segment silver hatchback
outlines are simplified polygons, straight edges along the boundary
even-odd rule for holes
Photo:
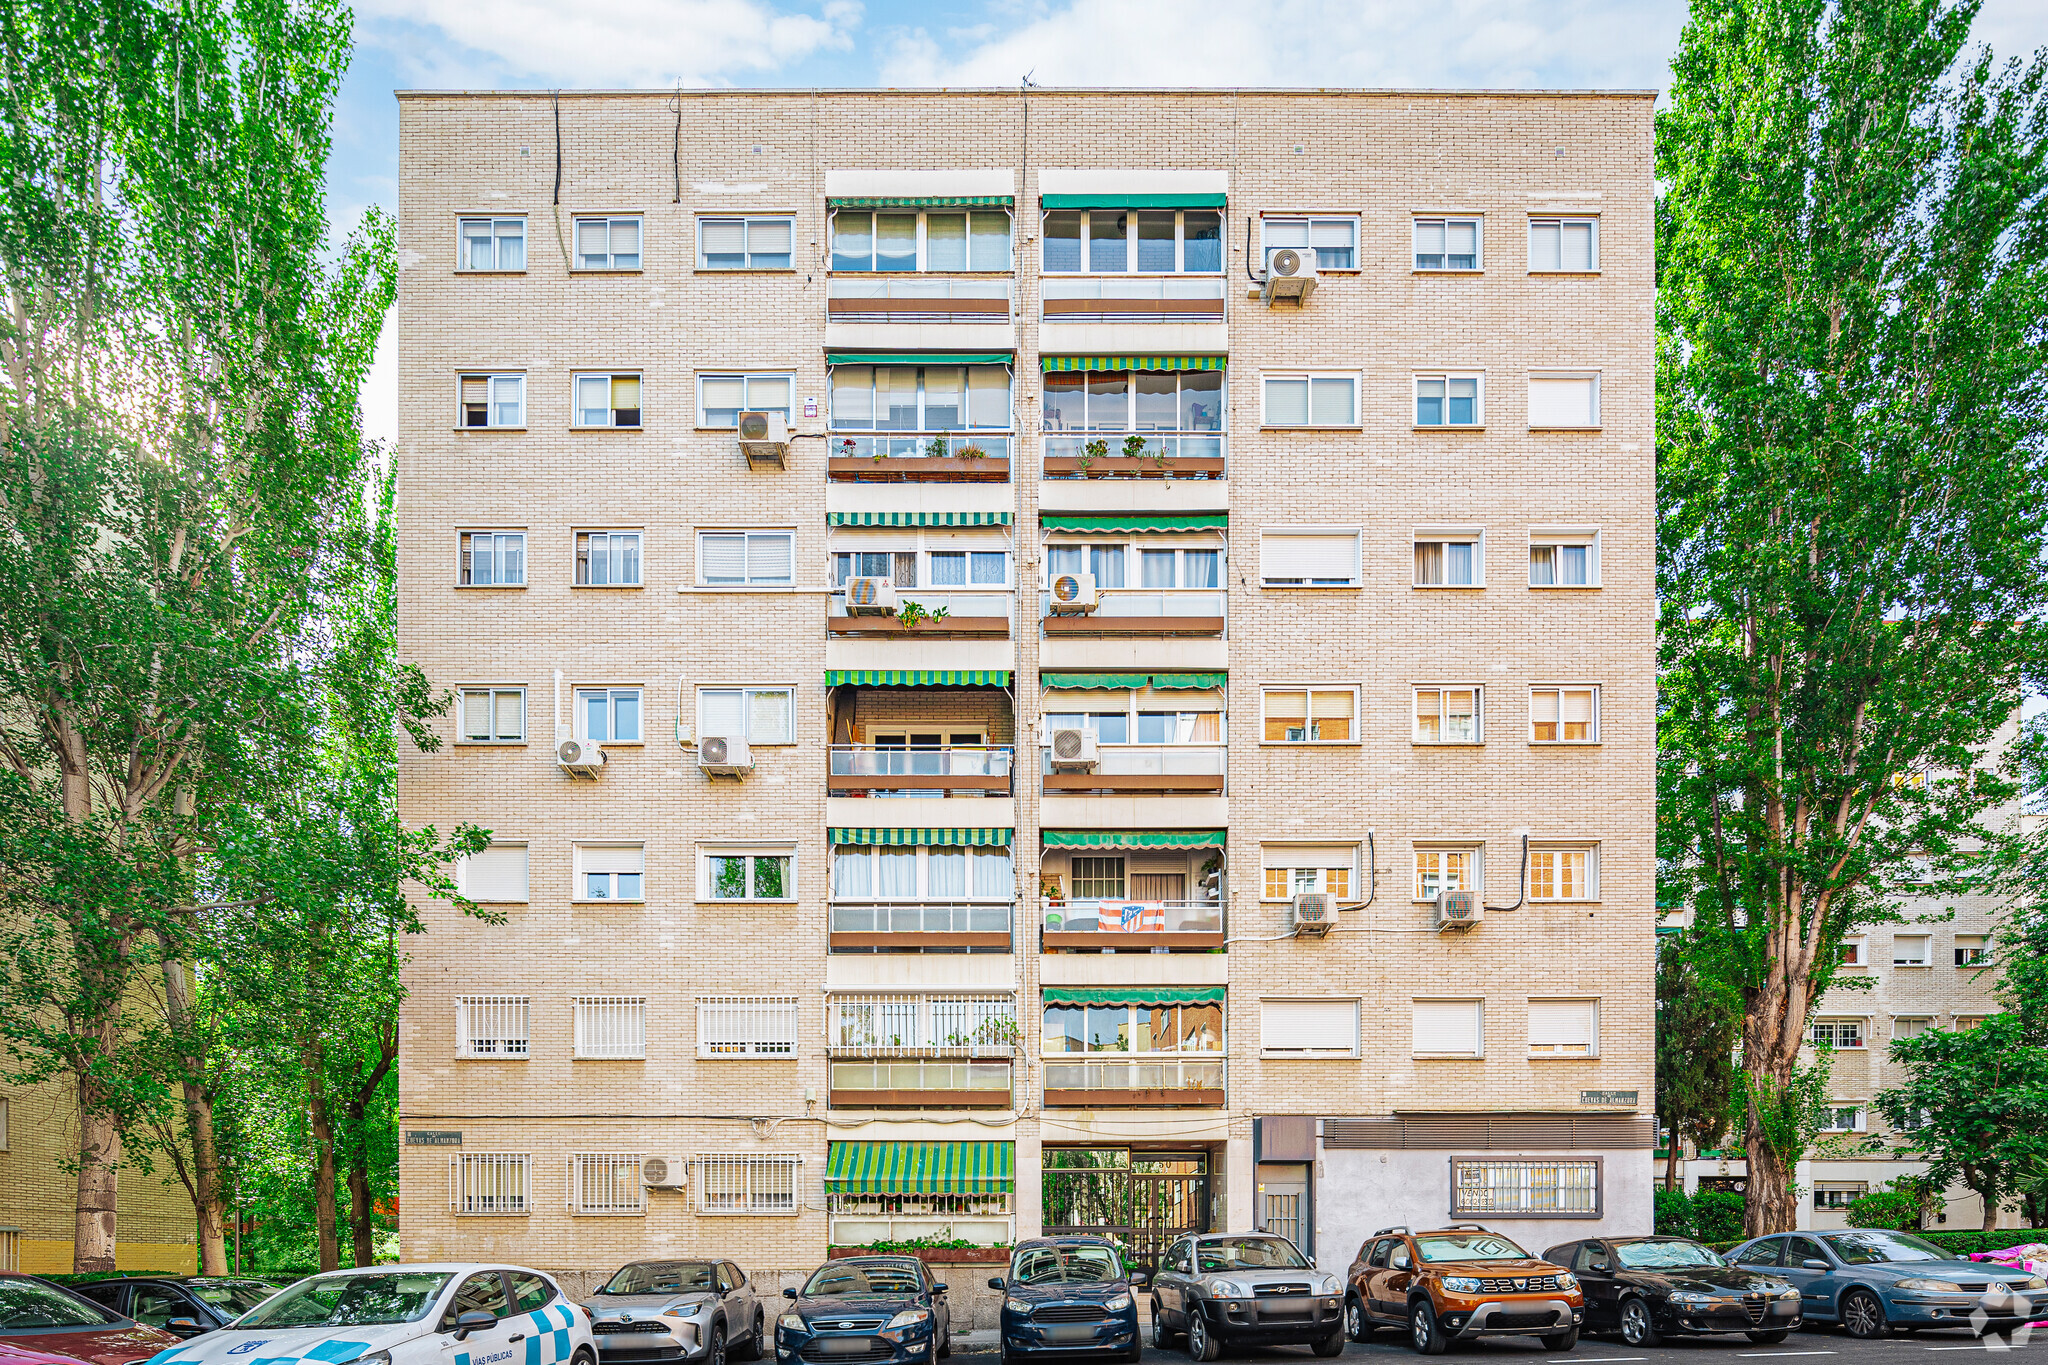
[[[681,1259],[633,1262],[621,1268],[586,1301],[602,1365],[650,1365],[654,1362],[689,1362],[693,1365],[726,1365],[727,1360],[757,1360],[766,1345],[764,1311],[745,1274],[732,1260]]]

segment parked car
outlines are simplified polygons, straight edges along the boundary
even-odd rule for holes
[[[1005,1291],[1000,1316],[1001,1353],[1006,1362],[1036,1355],[1103,1355],[1136,1362],[1144,1352],[1133,1291],[1147,1282],[1144,1271],[1129,1271],[1114,1243],[1091,1235],[1027,1239],[1014,1248],[1007,1276],[989,1279],[989,1287]]]
[[[1169,1246],[1152,1281],[1153,1344],[1163,1348],[1185,1334],[1189,1356],[1202,1362],[1216,1359],[1225,1348],[1308,1343],[1318,1356],[1337,1356],[1344,1348],[1342,1281],[1315,1268],[1288,1239],[1269,1233],[1200,1234],[1184,1237]]]
[[[1453,1340],[1499,1335],[1537,1335],[1548,1352],[1563,1352],[1577,1344],[1585,1303],[1575,1275],[1566,1268],[1535,1257],[1504,1236],[1475,1224],[1418,1232],[1402,1227],[1384,1228],[1362,1244],[1348,1274],[1345,1323],[1353,1339],[1365,1342],[1379,1325],[1405,1329],[1414,1349],[1423,1354],[1441,1354]]]
[[[848,1365],[905,1365],[951,1355],[951,1326],[946,1285],[935,1281],[923,1261],[914,1257],[864,1256],[830,1260],[813,1272],[802,1289],[784,1289],[785,1296],[795,1301],[776,1320],[776,1359],[783,1365],[795,1362],[844,1362]]]
[[[1839,1323],[1852,1337],[1881,1339],[1897,1328],[1910,1331],[1928,1327],[1966,1327],[1980,1335],[2048,1317],[2048,1298],[2042,1277],[2019,1269],[1958,1259],[1931,1243],[1907,1233],[1886,1230],[1856,1229],[1766,1236],[1743,1243],[1728,1253],[1730,1263],[1740,1267],[1771,1271],[1797,1286],[1807,1323]]]
[[[134,1365],[180,1344],[178,1338],[156,1328],[139,1324],[70,1290],[35,1277],[13,1273],[0,1273],[0,1351],[19,1358],[18,1365],[35,1365],[35,1357],[57,1362],[83,1362],[87,1365]]]
[[[628,1362],[687,1361],[726,1365],[727,1359],[754,1360],[766,1349],[765,1312],[744,1271],[730,1260],[689,1259],[636,1261],[621,1268],[586,1301],[602,1365]]]
[[[597,1365],[588,1315],[563,1297],[556,1282],[544,1273],[521,1267],[466,1262],[372,1267],[326,1272],[299,1280],[219,1330],[182,1343],[156,1360],[155,1365],[243,1365],[244,1360],[329,1361],[358,1365],[507,1365],[516,1359],[523,1365]]]
[[[1742,1332],[1753,1342],[1779,1343],[1801,1325],[1800,1292],[1774,1271],[1729,1264],[1709,1248],[1690,1239],[1666,1236],[1590,1239],[1553,1246],[1543,1253],[1546,1260],[1569,1268],[1578,1277],[1585,1302],[1585,1331],[1617,1331],[1631,1347],[1655,1347],[1664,1335],[1697,1335]]]
[[[254,1278],[207,1276],[127,1276],[75,1285],[73,1291],[136,1321],[186,1338],[217,1329],[278,1291],[278,1285]]]

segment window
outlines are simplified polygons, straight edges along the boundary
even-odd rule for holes
[[[465,428],[521,428],[525,427],[524,396],[525,375],[521,374],[465,374],[460,377],[460,425]]]
[[[831,224],[832,271],[843,273],[908,272],[1008,272],[1011,268],[1011,215],[1003,210],[875,212],[843,209],[834,211]]]
[[[1415,900],[1419,902],[1434,901],[1441,892],[1447,890],[1477,890],[1477,851],[1470,849],[1419,849],[1415,849],[1416,881]]]
[[[1933,1027],[1933,1020],[1927,1016],[1895,1016],[1892,1021],[1892,1031],[1891,1035],[1894,1040],[1900,1040],[1918,1037]]]
[[[1528,382],[1528,425],[1531,429],[1596,428],[1601,425],[1599,396],[1600,384],[1598,375],[1532,375]]]
[[[1286,901],[1298,894],[1322,892],[1341,902],[1352,898],[1358,852],[1355,845],[1321,846],[1295,845],[1267,845],[1262,850],[1264,877],[1263,900]]]
[[[461,741],[466,744],[517,743],[525,740],[525,690],[521,688],[464,688],[461,693]]]
[[[465,1153],[450,1160],[451,1183],[450,1208],[457,1214],[525,1215],[531,1212],[529,1171],[531,1157],[527,1154],[487,1153]],[[489,1277],[491,1288],[496,1291],[496,1309],[505,1308],[501,1283],[494,1271]]]
[[[569,1208],[574,1213],[588,1215],[638,1215],[646,1212],[640,1153],[573,1153],[569,1159]]]
[[[579,428],[637,428],[641,426],[641,380],[639,374],[584,374],[574,378],[575,404],[574,424]]]
[[[793,586],[793,531],[706,532],[698,536],[698,566],[700,583],[709,586],[784,587]]]
[[[19,1271],[20,1265],[21,1228],[16,1227],[0,1227],[0,1271]],[[0,1107],[4,1107],[4,1101],[0,1101]]]
[[[1355,724],[1357,708],[1357,689],[1352,687],[1269,688],[1263,691],[1264,715],[1263,740],[1268,743],[1313,744],[1355,743],[1359,738]]]
[[[1419,427],[1474,427],[1484,424],[1481,407],[1482,379],[1478,374],[1436,374],[1415,376],[1415,425]]]
[[[1414,723],[1412,741],[1417,744],[1474,744],[1482,742],[1482,689],[1474,687],[1418,686],[1414,689]]]
[[[1530,689],[1530,742],[1538,744],[1598,743],[1598,687],[1538,686]]]
[[[476,996],[457,998],[457,1055],[463,1057],[524,1058],[530,1055],[529,998],[521,996]]]
[[[1478,999],[1417,999],[1412,1002],[1413,1012],[1412,1054],[1418,1057],[1459,1057],[1476,1058],[1483,1055],[1483,1001]]]
[[[1558,272],[1590,272],[1598,270],[1598,220],[1590,218],[1532,218],[1530,224],[1529,269],[1531,273]]]
[[[1958,967],[1979,967],[1991,965],[1990,947],[1987,937],[1980,935],[1958,935],[1954,942],[1953,954],[1954,964]]]
[[[1417,217],[1413,222],[1414,269],[1418,271],[1475,271],[1482,268],[1482,220],[1476,217]]]
[[[1484,587],[1483,532],[1473,531],[1465,533],[1439,533],[1442,538],[1419,532],[1413,542],[1414,586]]]
[[[460,533],[458,584],[464,586],[525,586],[524,532],[479,532]]]
[[[1005,847],[862,845],[836,845],[833,851],[832,898],[836,901],[920,901],[1009,900],[1015,890],[1010,851]]]
[[[606,217],[577,217],[574,230],[576,268],[583,270],[637,270],[641,268],[642,220],[637,216],[610,216]]]
[[[703,854],[703,899],[711,901],[793,901],[796,897],[794,855],[789,852],[707,852]]]
[[[1264,376],[1262,426],[1341,427],[1359,425],[1356,375],[1282,374]]]
[[[642,742],[641,709],[641,689],[637,687],[599,688],[576,689],[576,730],[578,737],[600,744],[637,744]]]
[[[870,365],[850,364],[831,367],[831,424],[834,431],[945,432],[960,430],[1005,430],[1012,426],[1010,368],[1000,365]]]
[[[0,1152],[10,1151],[9,1125],[10,1111],[10,1101],[5,1097],[0,1097]],[[12,1266],[0,1266],[0,1268],[12,1269]]]
[[[1597,869],[1597,851],[1590,849],[1548,849],[1532,848],[1529,853],[1529,883],[1526,894],[1531,901],[1589,901],[1598,899],[1593,875]]]
[[[1223,741],[1223,719],[1219,701],[1208,703],[1211,709],[1196,711],[1137,709],[1140,704],[1136,693],[1125,693],[1130,698],[1129,709],[1114,711],[1048,712],[1043,716],[1048,729],[1084,729],[1094,734],[1102,745],[1220,745]]]
[[[1892,1124],[1894,1131],[1905,1133],[1920,1131],[1932,1121],[1929,1109],[1925,1107],[1914,1107],[1901,1111],[1896,1122]]]
[[[1305,217],[1267,217],[1262,220],[1264,259],[1269,260],[1273,250],[1284,247],[1314,248],[1318,269],[1326,271],[1356,269],[1357,262],[1358,219],[1354,216]]]
[[[1868,964],[1866,940],[1860,936],[1843,938],[1838,947],[1838,967],[1862,967]]]
[[[800,1211],[796,1188],[796,1172],[803,1158],[793,1155],[705,1155],[697,1158],[698,1211],[703,1214],[793,1214]]]
[[[1125,858],[1113,856],[1089,857],[1076,856],[1069,861],[1073,898],[1080,900],[1107,899],[1122,899],[1125,895]]]
[[[793,1058],[796,1054],[798,1025],[798,998],[794,996],[720,996],[700,998],[697,1003],[697,1054],[700,1058],[765,1057]]]
[[[577,873],[573,899],[591,901],[604,900],[639,901],[643,899],[644,847],[638,844],[605,845],[601,844],[578,844],[575,849]]]
[[[641,536],[639,532],[596,531],[575,533],[575,582],[577,586],[641,586]]]
[[[1867,1131],[1866,1110],[1859,1104],[1831,1104],[1823,1107],[1818,1131],[1826,1133],[1849,1133]]]
[[[1599,538],[1596,530],[1556,530],[1531,528],[1529,586],[1534,587],[1598,587],[1600,582]]]
[[[1354,999],[1324,1000],[1266,1000],[1261,1001],[1261,1052],[1270,1057],[1351,1057],[1358,1052],[1358,1002]]]
[[[1043,270],[1047,273],[1214,273],[1223,271],[1222,216],[1219,210],[1093,210],[1050,210],[1043,215]]]
[[[794,690],[787,687],[711,687],[698,690],[698,734],[706,736],[745,737],[750,745],[794,744]]]
[[[1867,1184],[1863,1182],[1834,1182],[1830,1183],[1816,1182],[1813,1193],[1813,1207],[1817,1210],[1836,1210],[1845,1211],[1853,1200],[1864,1197],[1867,1192]]]
[[[699,428],[736,429],[741,411],[759,411],[780,414],[786,421],[791,417],[793,377],[786,373],[709,375],[699,375]]]
[[[1100,1053],[1174,1053],[1221,1054],[1224,1050],[1224,1015],[1221,1001],[1174,1005],[1141,1003],[1069,1004],[1048,1002],[1043,1009],[1042,1048],[1045,1054]]]
[[[1896,967],[1926,967],[1930,965],[1930,936],[1922,934],[1914,935],[1894,935],[1892,964]]]
[[[1452,1213],[1454,1217],[1515,1216],[1552,1217],[1599,1217],[1601,1210],[1599,1159],[1530,1159],[1452,1158]]]
[[[574,1056],[579,1059],[641,1059],[645,1057],[645,1029],[646,999],[642,997],[599,996],[574,998]]]
[[[1048,433],[1112,432],[1222,432],[1226,427],[1227,405],[1224,400],[1223,370],[1154,371],[1093,371],[1052,371],[1042,375],[1043,430]]]
[[[793,268],[793,219],[786,216],[762,217],[707,217],[698,219],[699,270],[789,270]]]
[[[487,272],[501,271],[516,272],[526,270],[524,217],[490,218],[461,218],[459,226],[460,241],[458,267],[464,271]]]
[[[1210,548],[1194,549],[1152,548],[1137,544],[1052,544],[1047,551],[1047,584],[1062,574],[1093,573],[1098,588],[1132,587],[1169,590],[1218,589],[1221,585],[1223,551]]]
[[[1984,1015],[1969,1015],[1957,1014],[1955,1018],[1955,1028],[1959,1031],[1973,1029],[1981,1025],[1988,1016]]]
[[[933,550],[927,554],[928,573],[926,582],[935,587],[959,586],[979,586],[1002,587],[1008,584],[1008,553],[1003,551]]]
[[[1810,1036],[1814,1046],[1831,1048],[1835,1050],[1859,1050],[1865,1048],[1864,1021],[1859,1018],[1838,1018],[1834,1019],[1817,1019],[1812,1022]]]
[[[478,853],[466,856],[458,861],[456,880],[460,894],[472,901],[487,903],[525,903],[528,899],[528,846],[523,843],[493,843]]]
[[[1304,528],[1300,530],[1269,530],[1261,533],[1261,584],[1266,587],[1357,587],[1359,582],[1359,541],[1357,531],[1318,531]]]
[[[1598,1055],[1598,1000],[1555,1000],[1533,999],[1529,1003],[1529,1052],[1532,1057],[1593,1057]]]

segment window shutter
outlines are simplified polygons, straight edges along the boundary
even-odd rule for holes
[[[605,219],[580,221],[577,225],[578,252],[583,256],[607,254],[608,224]]]
[[[1413,1053],[1471,1056],[1479,1056],[1481,1039],[1481,1002],[1469,1000],[1451,1001],[1415,1001],[1413,1005]]]
[[[700,576],[704,582],[741,582],[746,578],[747,560],[746,536],[737,534],[717,534],[700,536]]]
[[[791,249],[791,223],[786,220],[754,220],[748,226],[748,248],[754,254],[788,254]]]
[[[700,706],[702,733],[707,736],[742,736],[746,734],[743,693],[736,690],[713,690],[700,693]]]
[[[742,253],[746,248],[746,231],[744,221],[736,219],[705,219],[700,222],[702,250],[706,256]]]
[[[481,404],[487,402],[488,380],[482,376],[466,377],[461,380],[462,400],[464,404]]]
[[[612,255],[637,255],[639,251],[640,223],[636,220],[615,220],[610,226],[610,247]]]
[[[915,552],[896,552],[893,556],[893,586],[912,588],[917,587],[917,556]]]
[[[1347,248],[1352,246],[1355,223],[1350,220],[1321,220],[1311,226],[1309,245],[1321,248]]]
[[[1590,221],[1562,224],[1558,257],[1560,268],[1569,271],[1590,271],[1594,267],[1596,225]]]
[[[785,534],[772,535],[752,535],[747,538],[747,577],[750,582],[768,584],[786,584],[792,581],[792,537]]]
[[[1269,534],[1261,540],[1261,571],[1263,580],[1329,580],[1352,581],[1355,576],[1357,541],[1356,535]]]
[[[1533,427],[1556,426],[1585,426],[1597,424],[1596,380],[1591,378],[1545,378],[1529,380],[1529,425]]]
[[[524,739],[524,693],[519,691],[502,691],[496,694],[496,739]]]
[[[463,735],[469,739],[488,739],[492,737],[490,721],[491,697],[490,692],[477,691],[463,693]]]
[[[474,901],[487,902],[520,903],[528,901],[528,847],[523,844],[494,844],[479,853],[462,859],[459,886],[463,895]]]
[[[1261,1047],[1265,1052],[1352,1052],[1357,1046],[1357,1001],[1347,999],[1306,1001],[1265,1000],[1261,1002]]]
[[[1356,863],[1356,845],[1338,845],[1334,846],[1267,846],[1262,849],[1263,866],[1269,868],[1310,868],[1351,867]]]
[[[583,871],[587,873],[638,873],[643,870],[644,852],[642,845],[624,846],[580,846],[579,853]]]
[[[1591,1053],[1595,1039],[1596,1001],[1531,1001],[1529,1009],[1531,1048],[1576,1053]]]
[[[1353,708],[1353,694],[1348,691],[1312,691],[1310,715],[1312,719],[1350,718]]]

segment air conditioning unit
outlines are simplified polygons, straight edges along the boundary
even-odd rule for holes
[[[1089,730],[1078,728],[1058,728],[1051,732],[1050,741],[1051,765],[1054,770],[1071,770],[1084,771],[1093,770],[1099,762],[1098,738]]]
[[[1318,276],[1317,259],[1314,249],[1309,247],[1279,247],[1268,251],[1262,299],[1270,306],[1275,300],[1288,299],[1300,304],[1304,303],[1316,288]]]
[[[898,601],[896,588],[891,580],[879,577],[853,577],[846,580],[845,597],[848,612],[852,615],[892,615],[896,612]]]
[[[1055,614],[1084,613],[1093,611],[1099,603],[1095,577],[1090,573],[1064,573],[1054,575],[1050,584],[1050,608]]]
[[[1292,899],[1290,910],[1291,929],[1298,935],[1318,937],[1328,934],[1332,927],[1335,907],[1332,897],[1326,893],[1298,893]]]
[[[750,468],[769,468],[780,469],[785,467],[789,443],[787,419],[779,413],[760,411],[743,411],[738,414],[738,444]]]
[[[1439,893],[1435,902],[1435,920],[1438,930],[1471,928],[1483,919],[1483,909],[1476,893],[1468,890],[1444,890]]]
[[[732,736],[707,736],[700,740],[698,747],[698,765],[709,775],[742,776],[752,770],[754,766],[748,741],[744,737]]]
[[[684,1158],[672,1156],[650,1156],[642,1159],[641,1178],[643,1185],[652,1188],[676,1189],[685,1187],[687,1183],[687,1166]]]
[[[568,738],[559,742],[556,749],[556,758],[559,766],[573,776],[595,778],[607,760],[604,751],[595,743],[586,739]]]

